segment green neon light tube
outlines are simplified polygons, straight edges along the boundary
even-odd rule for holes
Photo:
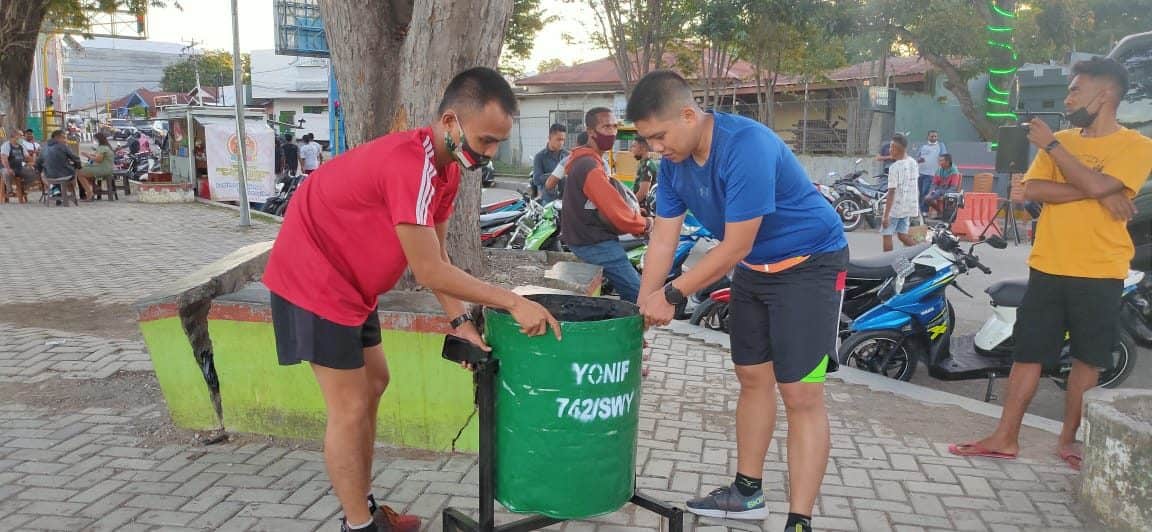
[[[1016,18],[1015,13],[1009,12],[1004,10],[1000,8],[997,0],[993,0],[989,2],[991,9],[1000,15],[1005,17],[1012,18]]]
[[[995,32],[1013,32],[1014,28],[1006,26],[993,26],[989,25],[985,27],[988,31]]]
[[[1001,90],[994,85],[989,81],[988,85],[988,89],[992,92],[998,95],[1005,96],[1010,95],[1010,91],[1006,90]]]
[[[1014,113],[1008,112],[986,112],[986,116],[989,118],[1006,118],[1014,120],[1018,120],[1018,115]]]
[[[985,99],[987,102],[996,104],[1005,105],[1009,105],[1011,104],[1007,101],[989,97]]]
[[[988,72],[994,75],[1009,75],[1014,73],[1017,71],[1017,67],[1013,67],[1006,69],[989,69]]]

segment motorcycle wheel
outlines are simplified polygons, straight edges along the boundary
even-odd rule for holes
[[[900,334],[894,331],[871,331],[852,335],[842,345],[838,354],[840,364],[904,381],[909,381],[916,372],[916,358],[909,346],[901,342],[902,338]],[[897,348],[885,367],[881,368],[879,358],[893,348]]]
[[[690,323],[694,325],[698,325],[711,330],[716,330],[728,333],[728,304],[709,299],[697,307],[690,318]]]
[[[1118,339],[1112,353],[1113,367],[1109,369],[1100,371],[1098,387],[1115,388],[1122,384],[1132,372],[1135,366],[1135,359],[1138,351],[1134,340],[1126,331],[1119,331]],[[1059,375],[1051,377],[1062,390],[1067,390],[1067,380],[1071,367],[1066,365],[1061,368]]]
[[[854,212],[860,210],[859,204],[854,199],[846,198],[838,201],[835,206],[835,210],[842,220],[842,224],[845,232],[851,232],[859,228],[863,219],[863,214],[848,215],[847,213]]]

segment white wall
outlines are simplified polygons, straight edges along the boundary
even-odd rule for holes
[[[531,166],[534,155],[546,146],[549,128],[552,124],[551,111],[577,111],[581,113],[593,107],[602,106],[611,108],[622,114],[624,102],[623,94],[603,93],[588,93],[586,94],[543,94],[521,95],[519,101],[520,113],[508,144],[509,149],[504,160],[523,166]],[[580,130],[573,131],[569,129],[569,137],[574,139]]]
[[[283,98],[273,100],[273,111],[272,115],[275,120],[279,120],[281,111],[295,111],[294,122],[302,118],[306,121],[303,128],[293,130],[294,137],[299,138],[308,133],[312,133],[316,140],[329,141],[329,116],[327,112],[320,114],[303,114],[303,107],[308,106],[327,106],[326,100],[320,98],[292,99]]]
[[[329,63],[327,59],[278,55],[272,50],[252,50],[251,55],[252,87],[252,98],[257,99],[302,98],[327,98],[329,85]]]

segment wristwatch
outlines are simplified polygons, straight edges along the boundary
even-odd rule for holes
[[[472,317],[468,314],[462,314],[451,321],[450,325],[452,329],[456,329],[463,325],[464,323],[469,322],[473,322]]]
[[[686,301],[685,295],[670,282],[664,286],[664,297],[668,303],[674,306],[682,304]]]
[[[1059,141],[1054,139],[1053,141],[1052,141],[1044,147],[1044,150],[1049,153],[1058,146],[1062,145]]]

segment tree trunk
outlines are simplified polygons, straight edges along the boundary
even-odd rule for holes
[[[0,129],[21,129],[25,127],[31,78],[35,56],[38,35],[46,12],[46,2],[42,0],[15,2],[9,0],[0,2],[0,74],[0,114],[8,115],[0,125]]]
[[[475,66],[496,67],[504,34],[513,8],[513,0],[384,0],[365,3],[353,0],[320,0],[321,7],[336,77],[340,88],[349,145],[354,146],[390,132],[431,123],[444,88],[457,72]],[[454,264],[476,276],[483,273],[483,254],[480,246],[478,215],[480,200],[479,172],[465,172],[456,201],[455,214],[450,221],[447,248]]]

